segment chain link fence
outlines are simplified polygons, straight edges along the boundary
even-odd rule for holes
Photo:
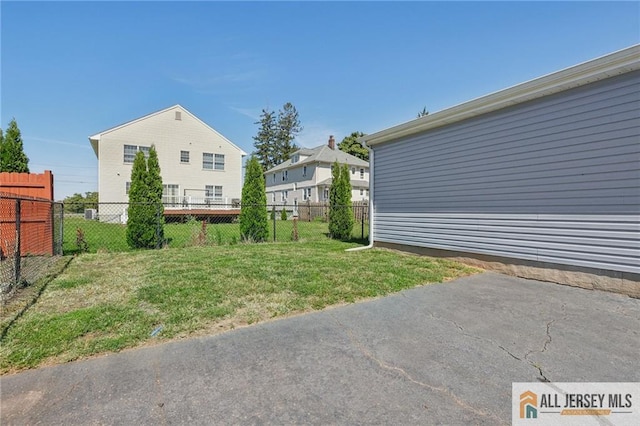
[[[3,302],[9,299],[18,288],[32,283],[46,275],[59,256],[63,254],[63,211],[62,204],[46,200],[26,198],[2,194],[0,198],[0,297]]]
[[[10,299],[18,288],[28,285],[47,275],[61,255],[71,255],[86,252],[121,252],[133,250],[127,242],[128,203],[63,204],[39,199],[32,199],[1,194],[0,199],[0,295],[2,303]],[[242,243],[239,224],[240,206],[236,203],[227,205],[206,203],[185,205],[167,202],[155,217],[163,233],[164,247],[177,248],[196,246],[211,246],[232,245]],[[319,241],[329,237],[328,224],[329,205],[321,203],[308,203],[300,205],[264,205],[269,221],[268,242]],[[369,207],[365,202],[352,205],[354,220],[351,240],[366,243],[369,235]]]
[[[238,221],[241,210],[239,204],[193,204],[165,203],[162,216],[165,247],[174,248],[198,246],[232,245],[242,243]],[[83,205],[77,203],[71,206],[65,205],[63,249],[64,254],[73,254],[83,252],[116,252],[132,250],[126,242],[129,203],[98,203]],[[322,240],[328,238],[328,204],[321,205],[316,203],[296,205],[264,205],[269,217],[269,232],[268,241],[282,242],[295,240],[304,241]],[[361,203],[352,205],[355,220],[352,232],[352,240],[365,243],[369,235],[368,204]]]

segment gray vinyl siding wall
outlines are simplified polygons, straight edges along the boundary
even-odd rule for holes
[[[391,142],[374,146],[374,241],[507,257],[640,274],[640,72],[632,72]]]

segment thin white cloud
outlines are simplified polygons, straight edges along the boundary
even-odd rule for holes
[[[261,112],[260,110],[251,108],[241,108],[237,107],[229,106],[230,109],[240,114],[250,118],[256,121],[259,121]]]
[[[230,73],[220,75],[206,76],[203,75],[199,76],[182,77],[174,76],[170,78],[176,82],[190,87],[194,89],[201,90],[211,89],[221,85],[233,83],[242,83],[253,82],[260,78],[260,71],[244,71],[246,72]]]
[[[78,148],[82,148],[89,149],[91,148],[89,144],[82,144],[64,141],[57,140],[48,138],[44,138],[32,136],[25,136],[25,140],[31,140],[39,142],[43,142],[49,144],[56,144],[61,145],[72,146]]]
[[[250,87],[263,80],[267,72],[268,67],[260,60],[260,56],[246,51],[240,51],[224,55],[204,55],[195,59],[188,67],[183,67],[166,72],[167,77],[174,82],[188,87],[198,93],[207,94],[216,94],[222,90],[232,90],[236,92]]]

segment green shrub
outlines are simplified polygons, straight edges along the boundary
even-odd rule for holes
[[[331,238],[343,240],[347,240],[351,238],[352,230],[355,220],[353,214],[351,202],[351,187],[348,166],[346,165],[340,166],[337,162],[332,165],[332,184],[330,188],[329,213],[329,233]]]
[[[281,220],[286,221],[287,219],[287,213],[285,208],[284,207],[281,211],[281,215],[280,215]]]
[[[77,248],[80,253],[88,252],[89,247],[85,237],[84,230],[83,232],[82,228],[77,228],[76,233],[76,244]]]
[[[156,231],[157,231],[154,207],[149,201],[150,199],[149,188],[147,184],[147,163],[143,153],[140,150],[136,155],[133,165],[131,175],[131,184],[129,194],[129,201],[127,227],[126,237],[128,245],[132,248],[154,248],[156,245]]]
[[[241,213],[239,218],[241,239],[245,241],[262,242],[266,240],[268,236],[268,217],[266,207],[266,198],[264,177],[262,169],[259,162],[255,157],[251,157],[247,162],[246,167],[245,180],[242,191]]]

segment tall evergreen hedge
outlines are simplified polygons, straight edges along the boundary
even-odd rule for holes
[[[247,162],[246,167],[245,180],[242,191],[241,210],[239,220],[241,239],[245,241],[262,242],[268,238],[268,216],[266,203],[265,182],[262,168],[257,158],[253,156]]]
[[[128,245],[132,248],[160,248],[164,241],[162,193],[162,182],[157,154],[154,146],[152,146],[149,153],[148,162],[142,151],[137,152],[132,168],[131,179],[131,184],[129,192],[129,204],[126,236]]]
[[[330,188],[329,201],[329,233],[332,238],[336,239],[347,240],[351,238],[354,221],[351,199],[351,187],[349,171],[346,164],[342,166],[336,162],[332,166],[332,184]]]
[[[147,183],[149,194],[149,202],[152,203],[155,208],[155,213],[156,237],[154,243],[155,248],[160,248],[164,243],[164,207],[162,202],[163,190],[163,185],[157,152],[154,146],[151,146],[147,163],[148,172],[147,173]]]

